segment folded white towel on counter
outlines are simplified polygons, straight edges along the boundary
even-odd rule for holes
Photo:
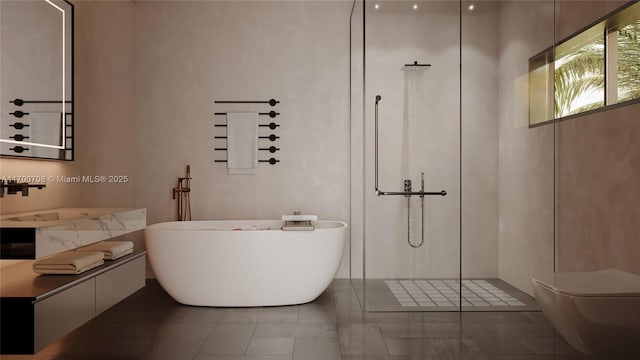
[[[75,251],[82,252],[102,252],[105,260],[114,260],[126,255],[133,253],[134,243],[130,241],[101,241],[96,243],[79,248],[75,249]]]
[[[318,217],[315,215],[299,215],[301,214],[291,215],[283,214],[281,220],[284,221],[318,221]]]
[[[32,266],[33,271],[40,274],[78,274],[104,264],[104,254],[101,252],[86,252],[67,251],[39,259],[34,262]]]

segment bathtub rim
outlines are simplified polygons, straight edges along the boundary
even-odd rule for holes
[[[221,224],[244,223],[248,225],[252,225],[271,224],[272,229],[247,229],[242,231],[260,231],[271,232],[276,231],[290,233],[288,232],[299,233],[312,233],[315,231],[337,231],[350,227],[346,222],[335,220],[320,220],[311,224],[329,225],[334,224],[337,226],[315,228],[313,231],[282,230],[283,220],[258,220],[254,219],[244,220],[235,220],[201,220],[179,221],[167,221],[155,223],[147,226],[144,230],[178,231],[218,231],[222,232],[226,231],[233,232],[237,232],[236,230],[230,229],[199,228],[193,225],[212,223],[212,225]],[[179,225],[173,228],[172,225]]]

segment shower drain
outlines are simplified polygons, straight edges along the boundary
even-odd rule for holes
[[[508,293],[498,288],[485,280],[444,280],[425,279],[421,280],[385,280],[386,284],[402,307],[443,307],[460,306],[462,300],[462,306],[525,306],[525,304],[512,296]],[[462,297],[460,297],[460,288],[462,285]]]

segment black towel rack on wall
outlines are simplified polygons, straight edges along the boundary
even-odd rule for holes
[[[272,157],[273,158],[262,160],[258,160],[259,163],[268,163],[272,165],[274,165],[279,162],[281,161]],[[225,163],[228,161],[226,160],[215,160],[216,163]]]
[[[281,125],[274,123],[276,122],[272,122],[268,124],[260,124],[257,126],[262,127],[268,127],[273,130],[280,126]],[[227,127],[227,124],[216,124],[213,126],[218,127]]]
[[[271,111],[267,113],[261,112],[262,113],[257,113],[262,116],[267,115],[272,118],[274,118],[279,115],[281,114],[274,111]],[[214,115],[226,115],[229,113],[225,112],[216,112],[218,113],[214,113]]]
[[[262,139],[268,139],[271,141],[275,141],[281,137],[274,135],[276,134],[271,134],[267,136],[260,136],[257,138]],[[229,137],[225,136],[214,136],[215,139],[226,139]],[[224,148],[225,150],[227,149],[225,148]]]
[[[21,106],[24,104],[30,104],[28,103],[37,104],[49,104],[62,103],[62,101],[60,100],[26,100],[18,98],[9,101],[10,104],[11,103],[15,105],[16,106]],[[63,102],[71,104],[73,102],[71,101],[65,101]]]
[[[9,115],[12,115],[17,118],[21,118],[25,116],[26,115],[30,115],[30,113],[17,110],[18,111],[10,112]],[[64,113],[65,116],[70,115],[73,113],[67,112]],[[62,112],[59,113],[62,114]]]
[[[261,101],[243,100],[215,100],[214,104],[268,104],[273,107],[281,102],[273,98],[268,100]],[[267,140],[270,142],[274,142],[281,138],[277,134],[272,133],[257,136],[259,140]],[[275,130],[281,126],[273,121],[266,124],[258,124],[258,128],[268,128],[271,130]],[[258,147],[259,152],[267,151],[272,154],[276,153],[281,148],[274,146],[270,146],[266,147]],[[263,116],[267,116],[273,119],[280,115],[280,113],[273,110],[266,112],[259,112],[258,115]],[[280,160],[273,157],[270,158],[257,160],[260,163],[266,163],[274,165],[280,162]],[[225,135],[218,135],[214,136],[214,140],[218,139],[220,140],[229,138],[228,137],[225,132]],[[227,123],[218,123],[213,126],[219,128],[227,128]],[[228,147],[214,147],[214,151],[228,151]],[[228,112],[215,112],[214,116],[224,116],[228,115]],[[228,159],[215,159],[214,163],[226,163]]]
[[[274,106],[280,103],[281,102],[277,100],[272,98],[272,99],[262,101],[258,100],[218,100],[214,101],[214,103],[223,104],[268,104],[273,107]]]
[[[16,145],[8,148],[0,156],[13,156],[17,154],[20,157],[43,159],[73,160],[73,111],[65,111],[70,105],[72,110],[73,100],[45,100],[25,99],[17,97],[8,101],[14,108],[8,113],[9,119],[14,118],[12,122],[3,124],[9,127],[13,128],[3,140]],[[33,122],[33,117],[37,114],[43,113],[52,114],[57,114],[60,116],[52,118],[51,121],[60,121],[60,126],[63,130],[64,135],[59,137],[61,142],[59,146],[55,144],[50,144],[56,146],[48,146],[49,144],[39,144],[37,141],[32,143],[33,137],[28,133],[35,131],[39,122]],[[34,150],[44,147],[51,147],[50,151],[43,155],[32,152]],[[65,107],[60,112],[55,104],[60,104]]]

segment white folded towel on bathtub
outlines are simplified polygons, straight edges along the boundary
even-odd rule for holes
[[[302,215],[298,214],[292,215],[283,214],[282,217],[282,221],[318,221],[318,217],[315,215]]]

